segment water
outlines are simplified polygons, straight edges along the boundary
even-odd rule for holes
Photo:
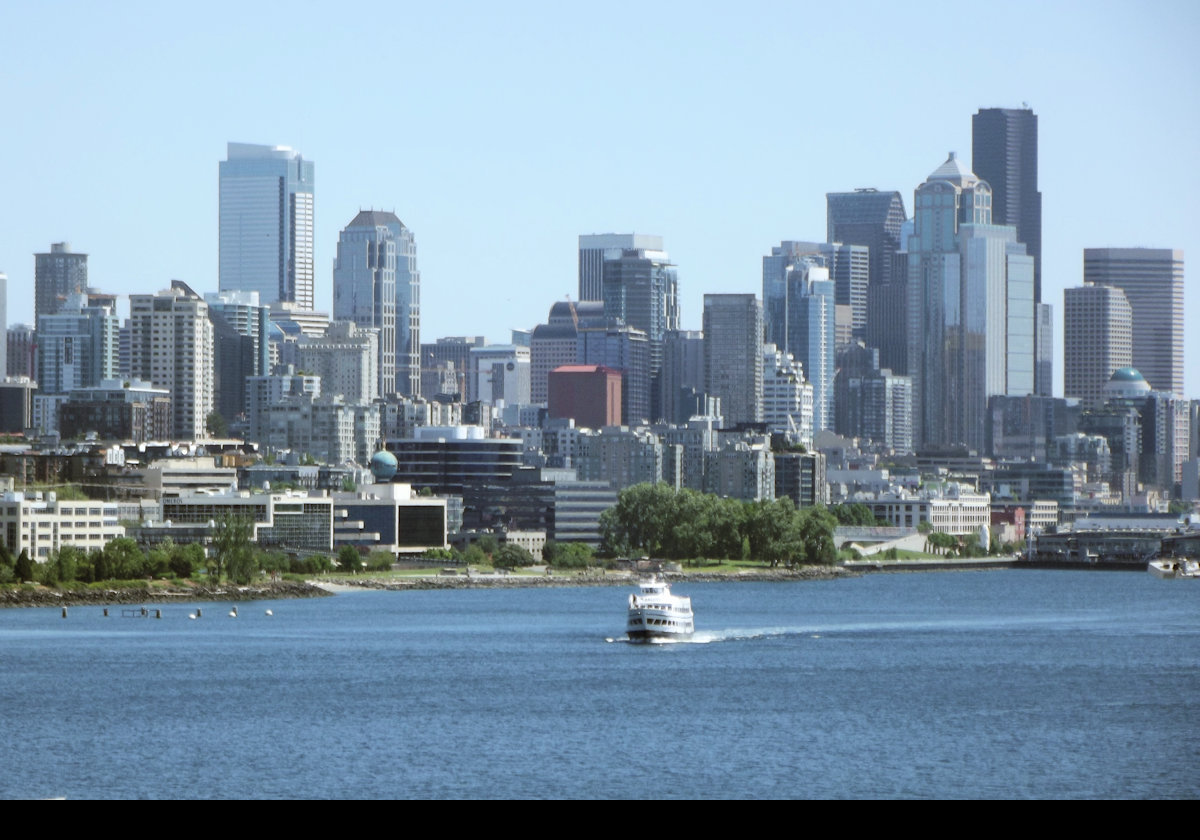
[[[693,642],[644,646],[621,642],[627,591],[619,588],[350,593],[319,600],[241,604],[237,620],[226,617],[228,606],[202,603],[203,619],[187,620],[196,605],[167,605],[163,620],[102,618],[98,608],[72,608],[69,620],[48,609],[0,610],[0,796],[85,798],[404,797],[1193,797],[1200,793],[1200,586],[1131,573],[1005,572],[888,575],[795,584],[679,584],[676,593],[692,595],[699,630]]]

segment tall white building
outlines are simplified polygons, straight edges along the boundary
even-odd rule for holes
[[[792,354],[781,351],[772,343],[763,346],[763,419],[770,431],[785,434],[793,442],[811,448],[814,428],[814,390],[812,385],[804,380],[803,366],[793,358]]]
[[[206,419],[215,407],[214,368],[214,333],[206,303],[183,283],[174,280],[171,288],[154,295],[130,295],[130,375],[170,391],[172,403],[173,436],[187,441],[206,438]]]
[[[228,143],[226,160],[219,163],[219,291],[257,291],[264,306],[280,301],[293,302],[306,311],[314,309],[314,245],[314,163],[304,159],[300,153],[288,147]]]
[[[1115,286],[1087,284],[1064,290],[1064,396],[1080,399],[1085,408],[1100,408],[1105,400],[1105,389],[1114,371],[1133,366],[1132,343],[1132,311],[1124,292]]]

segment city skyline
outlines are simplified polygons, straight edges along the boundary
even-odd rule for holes
[[[615,3],[612,14],[581,27],[569,15],[540,6],[480,12],[465,26],[436,9],[411,12],[400,52],[375,50],[390,60],[366,58],[373,35],[320,11],[283,25],[264,8],[182,27],[170,11],[152,8],[114,20],[81,4],[64,10],[77,22],[53,55],[16,43],[6,90],[12,120],[34,113],[31,130],[4,139],[10,167],[0,237],[0,268],[9,278],[8,322],[32,321],[33,254],[64,240],[89,257],[89,282],[109,293],[153,293],[178,277],[202,293],[217,290],[218,196],[213,172],[231,140],[286,145],[321,163],[321,186],[315,196],[315,308],[332,311],[332,261],[340,227],[361,208],[393,209],[421,238],[422,330],[426,336],[481,334],[504,342],[511,327],[533,327],[553,301],[577,296],[579,234],[649,230],[663,237],[679,270],[681,327],[698,329],[703,294],[758,292],[763,252],[779,240],[819,240],[825,228],[825,194],[865,187],[899,191],[908,207],[931,162],[954,148],[968,166],[973,114],[984,108],[1029,106],[1039,118],[1039,189],[1043,196],[1043,299],[1055,306],[1055,394],[1062,394],[1062,291],[1082,282],[1084,248],[1154,247],[1200,254],[1198,168],[1190,155],[1200,122],[1200,71],[1187,46],[1200,28],[1200,13],[1185,3],[1160,7],[1178,23],[1163,35],[1157,17],[1128,3],[1102,8],[1020,6],[1000,22],[969,9],[961,21],[992,36],[949,88],[940,69],[916,63],[897,74],[885,63],[920,37],[928,15],[873,6],[859,56],[850,59],[835,37],[814,42],[812,63],[845,82],[821,122],[776,107],[797,82],[787,48],[799,27],[836,33],[865,15],[860,7],[838,11],[763,4],[725,15],[694,15],[673,4],[637,11],[642,26],[629,30]],[[412,75],[403,120],[385,114],[387,144],[348,116],[374,99],[349,87],[364,70]],[[616,96],[624,110],[661,109],[671,116],[662,132],[596,130],[596,103]],[[284,56],[252,34],[269,20],[281,43],[306,43],[324,56],[309,66],[291,66],[297,83],[284,87],[266,69]],[[600,66],[585,58],[599,47],[624,47],[644,56],[627,67]],[[45,11],[14,8],[8,16],[14,31],[39,32],[51,25]],[[1200,369],[1185,370],[1185,394],[1200,397]],[[1195,283],[1185,283],[1185,314],[1198,311]],[[675,35],[650,55],[651,32],[669,30]],[[1172,180],[1157,177],[1160,156],[1177,167]],[[771,133],[758,128],[767,111],[781,116]],[[1187,336],[1184,357],[1196,357],[1196,337]],[[1109,58],[1117,48],[1129,59],[1117,67]],[[618,189],[594,188],[611,174]],[[98,188],[117,177],[121,191]],[[521,260],[494,259],[516,249]]]

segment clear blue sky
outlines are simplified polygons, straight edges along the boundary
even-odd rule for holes
[[[698,328],[704,292],[761,292],[761,256],[782,239],[823,239],[826,192],[865,186],[900,190],[911,213],[913,189],[954,150],[969,162],[971,115],[981,107],[1030,105],[1040,118],[1040,175],[1044,206],[1044,297],[1056,307],[1056,376],[1061,394],[1061,289],[1081,282],[1083,247],[1182,247],[1188,262],[1187,316],[1194,324],[1200,311],[1195,281],[1200,244],[1200,5],[1191,2],[958,4],[648,3],[258,4],[8,3],[1,6],[0,269],[9,276],[8,322],[32,319],[33,254],[62,239],[88,254],[91,284],[113,293],[156,291],[178,277],[204,292],[217,287],[217,166],[228,140],[293,146],[316,163],[317,301],[328,311],[337,233],[361,207],[392,209],[415,231],[422,279],[422,338],[471,333],[507,341],[508,329],[539,324],[553,301],[576,294],[576,236],[584,232],[661,233],[679,272],[684,327]],[[1189,396],[1200,396],[1200,363],[1185,372]],[[1186,345],[1189,362],[1200,350],[1194,330]]]

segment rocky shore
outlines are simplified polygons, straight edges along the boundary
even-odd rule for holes
[[[165,587],[147,585],[143,587],[87,588],[63,590],[45,587],[20,586],[0,590],[0,607],[48,607],[94,605],[113,605],[203,601],[232,602],[300,598],[323,597],[333,593],[307,582],[282,581],[241,586],[230,584],[218,586],[193,586],[182,584]]]
[[[339,579],[338,584],[342,586],[392,591],[454,589],[579,587],[584,586],[629,586],[638,578],[637,574],[626,572],[584,573],[558,572],[544,575],[480,573],[413,577],[408,579],[359,577],[354,579]],[[730,572],[686,572],[666,573],[662,576],[672,583],[703,582],[789,582],[813,580],[826,580],[859,574],[839,567],[821,566],[806,566],[794,569]]]

